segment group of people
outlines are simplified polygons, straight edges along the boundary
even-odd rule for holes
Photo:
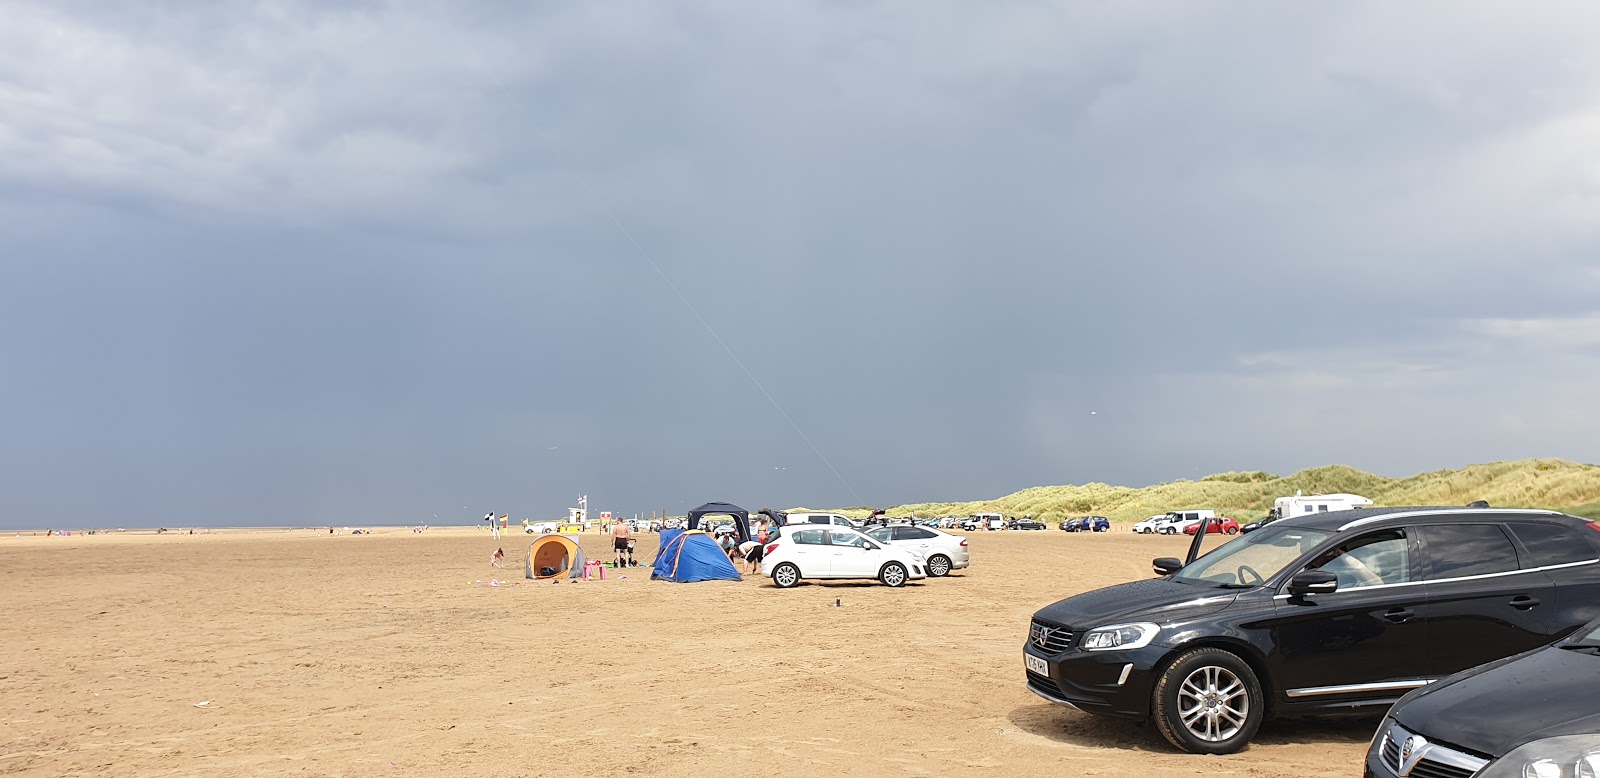
[[[745,563],[743,572],[752,574],[759,573],[766,543],[771,535],[769,520],[763,517],[758,524],[751,538],[742,542],[736,540],[733,533],[729,532],[717,534],[718,544],[737,567],[741,560]]]
[[[750,539],[739,542],[731,532],[717,533],[717,543],[736,566],[742,561],[745,573],[759,573],[765,546],[772,534],[768,518],[762,518]],[[613,538],[614,564],[619,568],[639,566],[634,554],[637,541],[629,525],[619,517],[614,523],[611,532]],[[504,567],[504,549],[497,549],[491,560],[492,566],[498,568]]]

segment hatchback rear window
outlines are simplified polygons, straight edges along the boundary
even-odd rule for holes
[[[1455,525],[1431,525],[1421,528],[1427,544],[1427,565],[1423,580],[1436,580],[1507,572],[1519,569],[1517,552],[1509,539],[1498,524],[1459,524]]]
[[[1531,566],[1546,566],[1593,560],[1597,557],[1596,550],[1585,538],[1573,530],[1559,525],[1543,523],[1512,523],[1511,527],[1514,534],[1532,556]]]
[[[809,529],[796,531],[792,533],[792,539],[794,543],[805,545],[826,545],[825,531],[820,529],[811,530]]]

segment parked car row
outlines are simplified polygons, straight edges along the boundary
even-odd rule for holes
[[[1111,530],[1111,524],[1109,518],[1102,516],[1087,516],[1076,519],[1065,519],[1059,525],[1059,529],[1070,532],[1105,532]]]
[[[1172,745],[1193,753],[1228,754],[1248,744],[1266,717],[1390,709],[1366,756],[1367,776],[1511,776],[1600,776],[1600,591],[1600,524],[1554,512],[1469,507],[1358,509],[1278,519],[1194,559],[1154,559],[1157,578],[1116,585],[1059,601],[1034,613],[1023,649],[1026,687],[1044,699],[1095,714],[1152,722]]]

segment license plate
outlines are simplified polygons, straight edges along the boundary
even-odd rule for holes
[[[1025,652],[1024,657],[1025,666],[1028,671],[1047,676],[1049,675],[1048,664],[1044,659]]]

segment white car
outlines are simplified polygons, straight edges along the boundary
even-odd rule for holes
[[[1132,531],[1138,534],[1158,534],[1158,529],[1174,517],[1167,514],[1162,514],[1149,517],[1133,525]]]
[[[784,528],[780,536],[765,547],[761,570],[780,588],[792,588],[805,579],[876,579],[891,587],[903,586],[907,581],[926,578],[927,572],[923,558],[914,549],[877,542],[857,530],[835,526],[796,527],[792,525]]]
[[[906,547],[916,550],[924,558],[928,575],[932,577],[943,577],[953,569],[967,568],[970,563],[970,552],[967,539],[963,536],[954,535],[929,527],[901,526],[895,525],[866,531],[868,537],[888,545]]]
[[[1213,510],[1186,510],[1184,511],[1176,511],[1166,514],[1167,520],[1157,528],[1157,533],[1173,535],[1183,534],[1189,525],[1216,518]]]

